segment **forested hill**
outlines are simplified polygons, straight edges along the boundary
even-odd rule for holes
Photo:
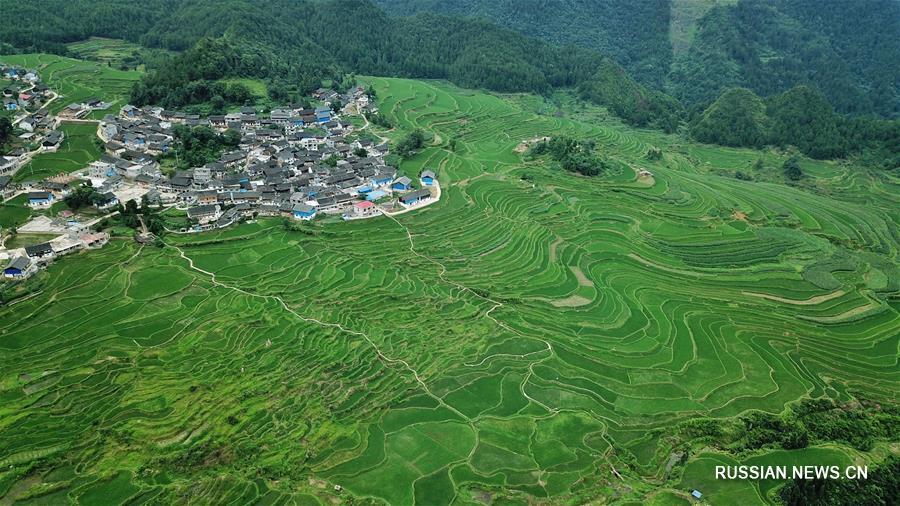
[[[599,0],[376,0],[389,14],[403,16],[426,12],[484,18],[506,28],[562,46],[571,45],[596,50],[610,57],[628,71],[638,82],[661,89],[671,64],[672,50],[668,35],[670,20],[670,5],[668,0],[623,0],[619,1]]]
[[[572,44],[601,51],[625,68],[640,83],[675,96],[687,106],[706,107],[729,87],[745,87],[762,96],[773,96],[800,84],[811,87],[823,93],[839,113],[876,114],[885,117],[900,117],[900,3],[896,0],[701,0],[455,0],[375,0],[395,15],[430,12],[482,17],[526,35],[537,37],[558,45]],[[673,56],[673,46],[688,48]]]
[[[150,101],[173,107],[210,98],[209,81],[227,77],[256,77],[287,80],[310,87],[315,79],[345,72],[404,77],[447,79],[462,86],[505,92],[546,92],[559,87],[576,87],[585,98],[607,106],[630,124],[673,130],[680,118],[677,103],[660,93],[647,90],[601,54],[590,49],[562,48],[506,30],[486,21],[424,13],[413,17],[393,18],[368,0],[198,0],[150,0],[137,7],[125,0],[97,0],[93,2],[46,0],[44,4],[59,4],[59,8],[27,9],[14,26],[0,26],[0,39],[26,50],[64,51],[63,43],[93,36],[120,37],[152,47],[189,51],[148,74],[133,96],[138,103]],[[599,94],[595,82],[603,82],[605,89]]]
[[[689,52],[675,60],[666,90],[687,104],[708,104],[728,87],[743,86],[762,96],[771,96],[798,85],[805,85],[820,91],[838,112],[853,114],[876,114],[886,117],[900,117],[900,2],[893,0],[838,1],[806,0],[742,0],[733,5],[714,7],[700,20]]]

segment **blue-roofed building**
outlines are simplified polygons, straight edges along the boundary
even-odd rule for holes
[[[380,190],[375,190],[366,194],[366,200],[371,201],[375,201],[382,198],[386,196],[388,194],[384,191]]]
[[[421,173],[420,179],[423,185],[429,186],[433,185],[435,180],[436,180],[436,176],[434,172],[430,170],[426,170]]]
[[[421,189],[401,196],[399,200],[402,204],[407,206],[415,204],[425,200],[431,198],[430,190],[426,189]]]
[[[331,108],[323,106],[315,109],[315,116],[318,123],[328,123],[331,119]]]
[[[702,497],[702,493],[697,490],[693,490],[691,493],[692,496],[697,499],[701,499]]]
[[[358,188],[357,189],[357,193],[361,194],[365,194],[371,192],[372,188],[368,186],[362,186]]]
[[[33,270],[31,261],[26,257],[21,256],[12,260],[8,266],[4,270],[4,277],[11,279],[23,279],[29,276]]]
[[[292,214],[295,219],[303,220],[308,221],[313,219],[316,215],[316,208],[312,206],[305,204],[296,204],[292,210]]]
[[[394,181],[392,185],[392,189],[396,191],[405,191],[410,189],[412,181],[407,176],[402,176]]]
[[[372,182],[374,186],[378,187],[390,184],[394,177],[390,174],[384,173],[379,173],[372,178]]]

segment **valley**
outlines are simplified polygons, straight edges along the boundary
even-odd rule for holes
[[[416,212],[356,221],[319,223],[297,232],[269,218],[197,235],[167,235],[159,248],[116,237],[105,248],[63,258],[27,282],[0,310],[0,501],[22,504],[174,502],[292,504],[479,504],[582,503],[594,500],[688,505],[690,490],[700,490],[711,504],[774,502],[772,482],[716,482],[708,468],[718,461],[761,461],[776,456],[798,462],[876,464],[892,453],[896,440],[876,435],[868,448],[854,440],[811,438],[806,448],[737,447],[744,417],[753,411],[778,415],[808,399],[826,397],[863,416],[897,416],[888,407],[898,388],[897,344],[900,337],[900,270],[897,265],[900,194],[896,177],[854,162],[800,159],[805,180],[786,185],[780,167],[794,152],[717,147],[650,130],[636,129],[562,90],[553,98],[468,90],[442,81],[359,76],[376,91],[380,112],[396,126],[374,131],[394,142],[418,128],[434,141],[399,164],[402,174],[434,169],[443,189],[440,200]],[[546,159],[516,151],[520,143],[549,135],[592,140],[611,167],[602,176],[588,177],[564,172]],[[83,83],[64,81],[77,94]],[[860,400],[885,403],[884,411]]]

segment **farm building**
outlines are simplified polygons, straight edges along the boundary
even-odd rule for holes
[[[119,202],[118,198],[111,192],[108,192],[101,194],[95,202],[94,206],[99,209],[108,209],[118,204]]]
[[[366,194],[366,200],[369,201],[373,201],[373,202],[386,196],[388,194],[384,191],[380,190],[375,190],[371,192]]]
[[[52,193],[46,191],[28,192],[28,206],[35,208],[46,208],[51,206],[54,201],[54,197]]]
[[[402,176],[394,181],[392,185],[392,189],[396,191],[405,191],[410,189],[412,183],[411,179],[405,176]]]
[[[353,217],[361,217],[370,216],[377,213],[377,209],[374,203],[370,201],[361,201],[363,202],[358,202],[353,205]]]
[[[295,219],[303,220],[308,221],[313,219],[316,215],[316,208],[307,204],[296,204],[292,210],[292,214]]]
[[[4,270],[4,277],[10,279],[24,279],[30,276],[35,270],[33,265],[29,258],[21,256],[14,258]]]
[[[109,239],[109,235],[103,232],[98,232],[96,233],[86,233],[80,236],[79,238],[85,247],[90,248],[99,248],[106,244]]]
[[[420,176],[422,184],[428,186],[432,185],[436,179],[436,176],[434,172],[430,170],[424,170]]]
[[[35,245],[25,247],[25,252],[28,257],[34,259],[48,259],[53,257],[54,253],[52,247],[49,243],[43,243]]]
[[[409,206],[431,198],[431,192],[427,189],[421,189],[402,196],[399,199],[402,204]]]
[[[195,221],[202,225],[210,223],[217,220],[220,216],[220,209],[218,205],[202,205],[191,207],[187,210],[188,218],[193,221]]]

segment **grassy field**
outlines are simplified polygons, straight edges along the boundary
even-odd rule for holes
[[[140,72],[118,70],[101,63],[74,59],[48,54],[27,54],[25,55],[8,55],[0,56],[0,62],[38,70],[43,81],[61,96],[48,106],[52,113],[57,113],[71,103],[77,103],[92,96],[99,97],[113,105],[107,111],[93,111],[87,118],[98,119],[109,113],[115,113],[126,103],[132,84],[141,76]]]
[[[62,123],[59,130],[65,134],[64,140],[56,152],[45,152],[35,155],[29,163],[16,172],[14,181],[36,181],[63,173],[69,173],[83,168],[93,161],[99,159],[102,153],[95,143],[97,127],[95,123]]]
[[[132,56],[145,50],[142,46],[124,40],[92,37],[86,40],[67,44],[68,48],[78,59],[98,62],[106,66],[118,68],[124,63],[132,58]]]
[[[36,233],[19,233],[6,239],[4,246],[8,249],[15,249],[42,243],[49,241],[61,235],[57,233],[50,234]]]
[[[751,166],[760,156],[775,165],[782,155],[689,144],[680,138],[582,118],[603,116],[597,110],[536,114],[524,99],[502,98],[441,84],[397,79],[372,79],[384,112],[400,126],[390,137],[419,126],[435,136],[432,145],[403,164],[409,174],[429,167],[438,173],[443,190],[441,202],[399,217],[311,226],[302,232],[286,232],[277,218],[201,235],[168,235],[165,249],[123,241],[57,262],[33,280],[34,294],[0,310],[0,494],[45,503],[193,502],[198,503],[330,504],[348,494],[392,504],[567,503],[610,500],[685,505],[686,489],[703,487],[714,501],[739,497],[742,504],[762,503],[774,484],[746,484],[730,490],[710,480],[709,465],[719,456],[704,452],[670,478],[661,478],[672,449],[657,433],[687,419],[732,417],[753,409],[779,414],[788,403],[814,395],[846,400],[851,390],[885,402],[898,397],[900,320],[897,225],[900,209],[897,183],[858,167],[828,162],[803,162],[817,183],[809,190],[776,183],[742,181],[721,174]],[[536,162],[525,162],[514,150],[522,140],[561,133],[595,140],[615,168],[600,178],[577,177]],[[784,457],[801,461],[827,449],[829,459],[870,458],[836,446],[810,449]],[[651,161],[645,155],[651,146],[663,149],[663,159]],[[636,168],[648,168],[655,176],[637,179]],[[746,458],[775,458],[769,451]]]
[[[27,205],[27,196],[23,194],[15,197],[7,201],[0,203],[0,228],[6,229],[16,227],[24,223],[30,218],[32,211]]]

